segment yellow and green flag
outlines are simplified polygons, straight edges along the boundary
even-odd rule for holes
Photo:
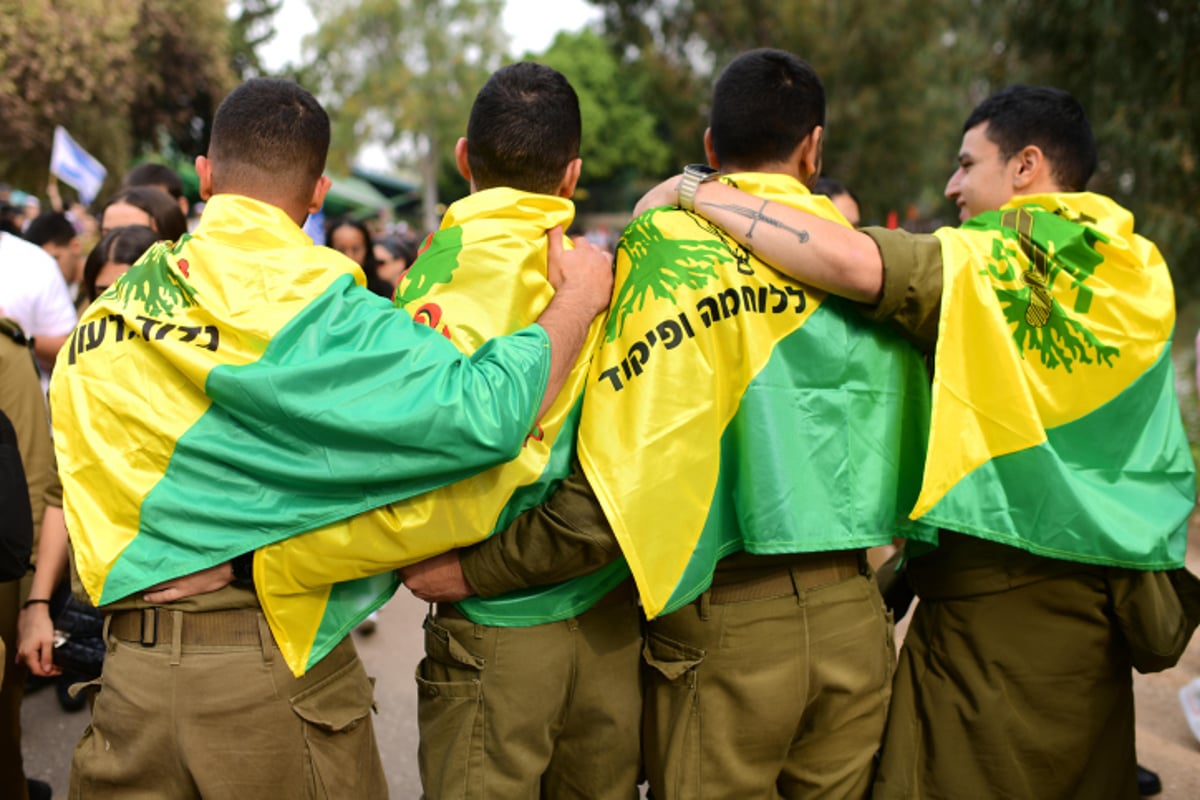
[[[929,414],[928,378],[917,350],[888,330],[865,321],[849,304],[775,272],[701,216],[661,207],[643,214],[628,226],[617,250],[616,287],[605,336],[593,360],[579,433],[579,458],[623,549],[649,618],[678,608],[708,587],[718,559],[735,551],[774,554],[853,549],[891,542],[893,535],[931,536],[905,516],[917,497]],[[747,192],[846,223],[827,198],[810,195],[799,181],[781,175],[748,173],[723,178]],[[798,245],[808,235],[797,229]]]
[[[362,272],[352,261],[313,243],[281,210],[248,198],[224,194],[210,200],[197,231],[176,244],[158,243],[88,310],[56,363],[51,394],[65,507],[81,581],[95,603],[103,606],[165,580],[228,561],[235,556],[314,529],[356,545],[383,537],[410,523],[387,505],[468,477],[519,453],[541,401],[549,366],[546,332],[536,326],[486,345],[467,360],[439,335],[365,290]],[[272,619],[272,628],[291,667],[299,674],[340,640],[358,608],[396,583],[389,573],[331,588],[324,606]],[[432,533],[401,538],[405,551],[396,559],[415,561],[446,549],[442,536]],[[258,588],[269,596],[276,590],[255,559]],[[337,563],[308,566],[337,572]]]
[[[386,512],[391,523],[381,531],[364,530],[361,538],[346,537],[340,529],[323,529],[262,548],[256,558],[256,580],[262,605],[273,627],[309,637],[315,621],[332,617],[331,598],[337,600],[339,629],[351,627],[392,593],[339,598],[334,584],[390,571],[416,560],[412,541],[430,542],[428,555],[477,542],[507,523],[524,509],[540,503],[569,470],[580,397],[588,368],[588,356],[603,324],[597,321],[560,394],[537,425],[532,427],[515,459],[475,476],[392,505]],[[497,188],[478,192],[453,204],[398,288],[395,301],[401,315],[409,316],[437,331],[467,355],[477,352],[490,340],[533,324],[554,295],[547,277],[547,230],[556,226],[569,227],[574,215],[574,204],[563,198]],[[525,625],[544,620],[560,604],[581,602],[577,591],[545,587],[502,602],[474,600],[464,605],[464,612],[475,610],[491,625],[493,616],[517,616]]]
[[[933,393],[933,414],[924,483],[912,517],[1051,557],[1142,569],[1170,569],[1183,565],[1187,520],[1195,501],[1194,469],[1177,402],[1170,348],[1174,324],[1174,296],[1168,269],[1155,245],[1134,233],[1132,214],[1104,196],[1082,193],[1026,196],[953,229],[938,230],[945,268]]]

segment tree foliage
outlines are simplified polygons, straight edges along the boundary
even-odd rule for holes
[[[236,14],[231,17],[230,36],[230,51],[232,67],[239,78],[245,79],[264,75],[265,71],[258,53],[258,48],[273,39],[275,35],[274,19],[283,4],[283,0],[239,0],[231,6],[236,8]]]
[[[695,158],[712,84],[719,69],[737,53],[753,47],[776,47],[793,52],[811,62],[826,83],[828,106],[825,172],[848,183],[863,202],[865,219],[879,221],[890,208],[935,222],[953,223],[953,210],[941,196],[961,138],[961,125],[971,108],[994,90],[1016,82],[1058,85],[1074,93],[1090,112],[1100,152],[1101,167],[1089,188],[1112,196],[1136,214],[1140,230],[1157,242],[1176,272],[1177,286],[1200,288],[1200,226],[1195,210],[1200,195],[1196,172],[1200,146],[1200,75],[1193,66],[1200,56],[1200,6],[1192,0],[965,0],[744,0],[736,5],[717,0],[588,0],[603,11],[606,38],[616,55],[648,72],[648,100],[660,132],[671,132],[672,170]]]
[[[158,150],[164,137],[181,155],[194,156],[205,152],[213,115],[219,102],[235,84],[230,55],[230,23],[226,16],[223,3],[198,3],[191,0],[144,0],[140,5],[138,22],[134,34],[136,61],[130,77],[134,85],[134,98],[131,109],[133,140],[151,150]]]
[[[1025,0],[1010,0],[1008,16],[1012,46],[1007,82],[1047,82],[1070,90],[1087,108],[1095,130],[1101,166],[1088,188],[1110,195],[1135,213],[1142,233],[1157,243],[1172,269],[1178,289],[1194,295],[1200,288],[1200,220],[1195,211],[1200,202],[1200,75],[1195,66],[1200,60],[1200,4],[1187,0],[1099,0],[1092,2],[1061,0],[1053,4],[1058,14],[1047,14],[1046,4]]]
[[[654,117],[643,101],[647,73],[617,59],[600,36],[591,31],[585,30],[577,33],[559,33],[546,53],[535,59],[563,73],[571,83],[579,98],[582,121],[581,155],[583,162],[582,184],[589,187],[606,186],[620,188],[628,185],[632,176],[641,173],[656,173],[670,167],[668,145],[656,134]],[[617,210],[627,210],[637,199],[625,197]]]
[[[423,212],[426,228],[437,228],[438,176],[452,170],[454,141],[463,134],[473,97],[492,70],[498,66],[507,41],[500,25],[501,0],[312,0],[311,6],[319,27],[310,42],[312,53],[307,68],[334,121],[334,139],[330,164],[345,172],[365,142],[381,144],[395,161],[415,166],[420,172],[425,189]]]
[[[31,188],[44,186],[48,173],[53,127],[61,124],[109,169],[108,189],[116,185],[131,157],[139,150],[159,150],[164,144],[187,156],[202,151],[214,107],[234,83],[228,60],[228,25],[222,4],[197,4],[179,0],[73,0],[68,14],[56,0],[0,0],[0,138],[6,145],[0,152],[0,176],[9,182]]]

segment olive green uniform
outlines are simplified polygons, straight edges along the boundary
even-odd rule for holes
[[[253,591],[232,586],[155,609],[132,597],[105,607],[108,649],[90,724],[76,747],[71,767],[71,798],[171,797],[176,798],[384,798],[388,791],[372,725],[373,686],[348,636],[301,678],[294,678],[274,641]]]
[[[641,618],[631,581],[627,580],[582,614],[568,619],[523,627],[473,624],[452,606],[442,605],[425,620],[425,657],[417,669],[421,777],[427,798],[576,798],[580,800],[635,799],[640,772]],[[577,464],[547,503],[522,515],[507,529],[462,552],[463,572],[480,597],[495,598],[525,587],[563,581],[598,569],[620,555],[616,541]]]
[[[14,340],[12,331],[20,335],[20,329],[9,320],[0,320],[0,408],[9,418],[18,436],[18,444],[29,490],[35,535],[48,502],[61,507],[61,488],[55,470],[45,400],[30,349]],[[21,604],[28,590],[28,578],[0,583],[0,650],[4,655],[0,668],[3,678],[0,684],[0,795],[17,800],[25,800],[27,789],[21,750],[20,709],[28,670],[12,660],[17,650],[17,624]]]
[[[765,786],[776,786],[785,797],[862,797],[866,794],[885,718],[895,656],[892,627],[861,551],[774,556],[733,555],[719,562],[711,589],[685,608],[650,622],[643,654],[646,664],[646,712],[641,717],[637,676],[638,615],[627,583],[578,619],[527,628],[495,628],[440,614],[426,622],[426,659],[418,669],[422,739],[422,768],[433,764],[444,778],[428,796],[505,797],[632,797],[638,771],[638,719],[642,718],[646,772],[657,798],[752,797]],[[616,540],[586,479],[577,467],[545,505],[524,514],[510,528],[463,552],[462,567],[471,585],[488,593],[533,584],[544,574],[560,581],[597,568],[617,556]],[[556,745],[575,765],[573,773],[544,767]],[[489,742],[503,741],[508,763],[482,757]],[[578,756],[588,751],[595,763],[590,770]],[[527,779],[546,771],[541,787]]]
[[[647,775],[656,798],[865,798],[886,716],[895,656],[892,625],[861,551],[773,556],[734,555],[720,561],[712,588],[690,605],[648,622],[645,658],[648,663],[644,738]]]
[[[872,795],[876,798],[956,798],[979,797],[1065,798],[1137,798],[1130,650],[1112,620],[1106,568],[1036,556],[1019,549],[943,531],[941,548],[910,563],[910,580],[920,600],[899,657],[881,762]],[[884,290],[872,317],[890,319],[931,352],[937,335],[943,268],[940,242],[935,238],[879,229],[864,229],[878,244],[884,263]]]

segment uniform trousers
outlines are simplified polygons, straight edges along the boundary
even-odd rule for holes
[[[106,620],[108,649],[89,725],[73,753],[69,796],[78,800],[159,798],[221,800],[225,798],[386,798],[387,786],[372,725],[373,686],[348,636],[299,680],[291,674],[258,608],[190,613],[148,609],[115,613]]]
[[[631,582],[625,583],[579,617],[528,627],[483,626],[465,619],[452,607],[441,606],[425,620],[425,657],[417,668],[420,773],[426,798],[466,800],[634,800],[640,776],[639,724],[641,712],[640,654],[642,639],[641,613],[635,603]]]
[[[944,800],[996,797],[1047,800],[1137,799],[1134,710],[1130,652],[1114,621],[1104,568],[1042,558],[1011,548],[943,533],[944,548],[913,561],[908,570],[919,600],[900,655],[880,767],[873,794],[876,799]]]
[[[744,583],[715,587],[690,605],[647,623],[645,722],[644,737],[647,774],[655,800],[810,798],[864,798],[871,783],[874,759],[884,727],[895,657],[892,622],[862,557],[848,554],[849,566],[833,573],[808,559],[791,568],[773,568],[758,580],[762,592]]]

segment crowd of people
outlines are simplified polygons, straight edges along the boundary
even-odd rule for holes
[[[642,782],[654,798],[1137,798],[1132,672],[1172,667],[1200,619],[1200,582],[1183,567],[1196,476],[1178,407],[1170,351],[1175,301],[1164,259],[1112,199],[1085,191],[1097,161],[1091,125],[1077,100],[1054,87],[1008,86],[969,112],[947,189],[963,224],[926,234],[860,226],[858,199],[821,175],[827,97],[818,73],[795,54],[764,48],[735,57],[714,84],[705,157],[647,193],[613,253],[581,237],[569,241],[584,129],[575,92],[561,72],[529,61],[499,68],[479,91],[454,161],[471,188],[423,245],[345,217],[330,222],[320,247],[301,228],[324,205],[330,118],[309,92],[286,80],[250,79],[222,101],[198,173],[204,206],[197,223],[172,171],[145,164],[92,216],[51,210],[0,234],[0,327],[1,409],[17,427],[32,519],[41,531],[31,574],[0,585],[0,634],[10,653],[0,696],[0,785],[19,798],[49,796],[21,773],[18,711],[26,673],[57,675],[52,596],[65,580],[102,615],[103,671],[83,688],[93,715],[70,765],[72,797],[386,797],[388,787],[372,721],[372,685],[349,637],[402,585],[430,605],[417,677],[420,790],[426,798],[637,798]],[[919,598],[899,656],[892,625]],[[878,567],[866,552],[900,543],[897,557]],[[51,438],[38,373],[50,376]]]

